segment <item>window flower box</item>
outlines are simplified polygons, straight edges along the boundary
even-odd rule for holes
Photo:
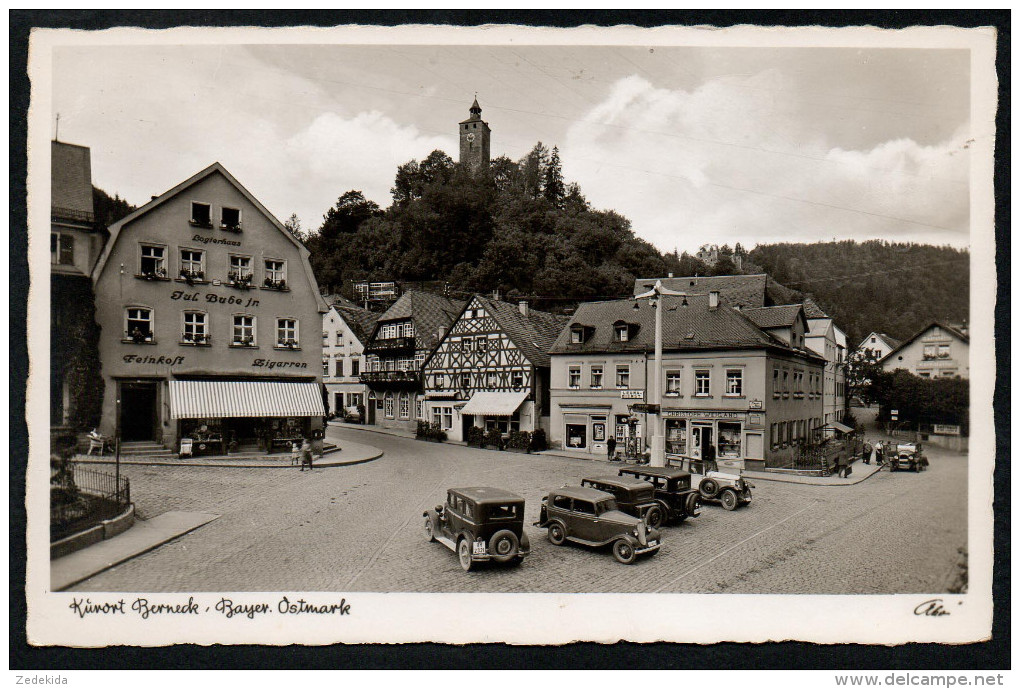
[[[213,227],[212,221],[202,221],[192,218],[188,221],[191,226],[209,229]]]
[[[233,272],[228,274],[228,281],[230,286],[240,289],[250,289],[252,286],[252,275],[243,273]]]
[[[164,268],[157,268],[157,269],[136,274],[136,278],[147,280],[168,280],[167,273]]]
[[[293,339],[289,339],[285,340],[279,340],[277,344],[277,349],[289,349],[294,350],[299,349],[299,345],[297,341]]]
[[[198,333],[184,333],[182,336],[181,344],[198,345],[208,345],[210,342],[210,338],[208,334]]]
[[[235,223],[231,224],[225,223],[220,223],[220,229],[226,231],[240,233],[242,230],[240,223]]]
[[[204,272],[200,270],[196,271],[185,270],[180,270],[179,277],[182,279],[190,286],[198,282],[204,282]]]
[[[135,330],[130,333],[126,334],[124,342],[132,342],[138,344],[153,343],[154,341],[152,332],[145,333],[136,328]]]
[[[285,279],[276,280],[266,277],[263,283],[263,288],[284,291],[288,289]]]
[[[234,339],[231,344],[232,347],[244,347],[253,348],[256,346],[252,337],[243,337],[239,339]]]

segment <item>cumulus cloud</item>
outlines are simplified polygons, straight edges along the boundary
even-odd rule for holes
[[[965,129],[938,145],[924,146],[903,137],[861,151],[830,140],[807,94],[798,94],[779,71],[771,70],[756,74],[716,79],[690,91],[657,88],[636,75],[617,81],[606,98],[569,129],[563,152],[565,176],[577,181],[595,206],[615,209],[633,220],[635,232],[665,250],[691,250],[706,242],[752,245],[759,242],[878,238],[964,245],[968,242],[968,165]]]

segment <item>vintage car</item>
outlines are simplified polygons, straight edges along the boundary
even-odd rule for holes
[[[529,539],[523,530],[525,501],[519,496],[503,489],[487,487],[449,488],[446,503],[424,512],[424,534],[430,542],[438,541],[456,553],[464,571],[470,571],[474,563],[489,561],[518,564],[530,553]]]
[[[731,511],[742,505],[750,503],[752,499],[751,484],[739,474],[707,469],[705,461],[693,459],[684,459],[684,468],[691,472],[693,480],[698,482],[697,487],[704,501],[721,504],[725,510]]]
[[[539,521],[534,525],[545,528],[550,542],[555,545],[563,545],[567,540],[593,547],[611,545],[614,557],[623,564],[632,564],[638,555],[653,554],[661,547],[661,535],[659,530],[647,527],[643,520],[619,510],[612,494],[586,487],[565,487],[551,492],[543,500]]]
[[[677,468],[641,466],[621,468],[618,473],[621,477],[630,476],[653,486],[653,497],[659,506],[662,520],[655,524],[651,518],[645,518],[649,526],[657,527],[665,523],[673,522],[680,523],[688,517],[696,517],[700,514],[702,499],[700,492],[691,487],[691,473]]]
[[[645,481],[621,475],[619,476],[607,476],[583,478],[580,485],[609,493],[614,496],[619,510],[643,520],[647,526],[658,528],[665,520],[664,510],[654,498],[654,487]]]
[[[890,467],[891,471],[902,470],[908,470],[916,472],[924,470],[928,464],[927,458],[923,455],[922,446],[918,443],[897,443],[893,455],[890,460]]]

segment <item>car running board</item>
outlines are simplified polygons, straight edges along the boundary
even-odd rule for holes
[[[435,539],[447,547],[451,550],[456,551],[456,543],[451,539],[445,536],[437,535],[436,534]]]

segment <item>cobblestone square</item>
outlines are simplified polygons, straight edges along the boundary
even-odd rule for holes
[[[616,470],[604,462],[483,450],[331,427],[328,437],[342,446],[345,440],[380,447],[386,455],[366,464],[301,472],[295,469],[125,466],[140,519],[150,518],[169,510],[205,511],[223,515],[211,524],[74,586],[77,591],[200,591],[633,592],[835,594],[939,592],[957,588],[966,546],[966,457],[930,446],[931,469],[921,474],[881,472],[854,486],[815,486],[758,480],[751,505],[732,512],[707,504],[699,518],[665,528],[662,551],[627,567],[616,562],[608,549],[550,545],[543,530],[530,525],[537,519],[541,497],[550,489]],[[450,551],[422,536],[422,511],[443,501],[448,486],[490,485],[509,489],[526,497],[526,530],[532,542],[532,553],[519,568],[484,566],[465,574]]]

